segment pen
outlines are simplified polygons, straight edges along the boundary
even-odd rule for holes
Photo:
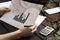
[[[24,25],[24,27],[30,27],[34,25],[32,25]]]

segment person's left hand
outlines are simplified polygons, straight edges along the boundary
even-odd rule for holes
[[[0,7],[0,16],[1,16],[6,13],[11,11],[9,8],[5,7]]]

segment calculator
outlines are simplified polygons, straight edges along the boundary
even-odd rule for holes
[[[39,32],[41,34],[45,36],[49,35],[52,31],[53,31],[55,30],[51,27],[47,26]]]

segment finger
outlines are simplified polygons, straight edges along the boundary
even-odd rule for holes
[[[31,32],[34,33],[37,29],[36,28]]]
[[[29,28],[33,30],[34,29],[37,27],[34,25],[30,27]]]
[[[4,7],[3,11],[8,12],[12,10],[8,9],[10,8]]]
[[[5,7],[1,7],[0,10],[5,13],[5,12],[9,12],[11,10],[9,8]]]

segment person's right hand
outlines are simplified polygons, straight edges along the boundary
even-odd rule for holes
[[[50,14],[45,14],[47,18],[45,19],[51,22],[60,21],[60,13],[55,13],[57,14],[53,14],[49,15]]]
[[[37,29],[35,25],[30,26],[32,27],[24,27],[20,29],[21,31],[21,37],[25,37],[32,36],[32,35]]]

